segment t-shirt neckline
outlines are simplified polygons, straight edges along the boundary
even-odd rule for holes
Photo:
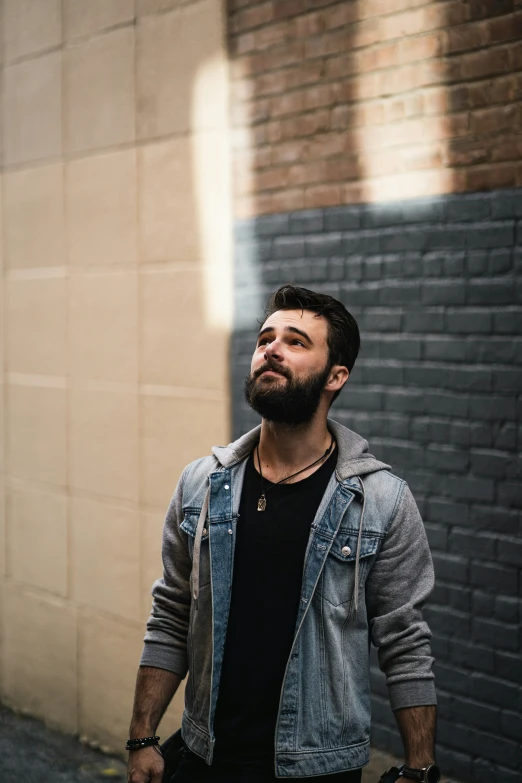
[[[333,449],[333,450],[324,463],[311,474],[303,479],[293,482],[289,484],[283,483],[272,482],[264,477],[262,479],[267,488],[278,487],[286,490],[300,485],[312,479],[320,474],[322,470],[326,471],[326,467],[330,464],[331,461],[334,461],[334,467],[337,460],[338,448],[336,442]],[[251,463],[251,467],[261,483],[261,476],[254,463],[254,449],[251,453],[249,459]]]

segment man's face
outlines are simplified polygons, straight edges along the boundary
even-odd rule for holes
[[[327,332],[328,326],[326,319],[306,310],[280,310],[271,315],[261,328],[251,363],[251,373],[245,380],[245,397],[250,406],[265,419],[295,425],[310,421],[317,409],[330,371],[328,356]]]

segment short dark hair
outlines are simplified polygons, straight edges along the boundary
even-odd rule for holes
[[[265,309],[266,318],[280,310],[293,310],[297,309],[315,311],[317,316],[322,316],[328,321],[328,332],[329,366],[337,365],[346,366],[350,373],[356,360],[360,347],[360,335],[358,325],[355,319],[342,303],[331,296],[293,285],[287,284],[282,286],[272,294]],[[339,395],[340,389],[334,396],[332,401]]]

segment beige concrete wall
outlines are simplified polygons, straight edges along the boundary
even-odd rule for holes
[[[228,352],[232,291],[225,29],[223,0],[2,0],[2,319],[2,501],[0,507],[1,699],[52,724],[120,749],[127,734],[134,684],[150,602],[150,585],[161,573],[160,542],[164,514],[183,465],[229,438]],[[180,693],[163,723],[163,736],[177,728],[183,698]]]

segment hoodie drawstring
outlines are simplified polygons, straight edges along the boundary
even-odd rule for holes
[[[209,507],[210,485],[206,492],[196,529],[193,556],[192,581],[192,595],[195,605],[195,609],[198,610],[199,582],[201,542],[207,513]]]
[[[358,608],[359,584],[359,562],[362,538],[363,522],[365,510],[366,497],[363,483],[360,477],[357,477],[362,490],[363,498],[363,503],[359,526],[356,552],[355,575],[354,598],[354,618],[356,617]]]

